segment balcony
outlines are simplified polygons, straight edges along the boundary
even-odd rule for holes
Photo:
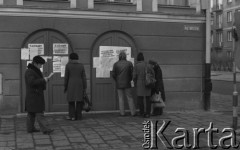
[[[217,5],[213,8],[213,11],[218,12],[224,11],[223,10],[223,5],[221,4]]]

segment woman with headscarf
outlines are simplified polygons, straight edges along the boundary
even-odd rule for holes
[[[85,71],[84,66],[80,63],[78,61],[78,56],[76,53],[72,53],[69,55],[69,59],[70,59],[67,65],[66,64],[64,83],[64,92],[67,92],[67,98],[69,109],[69,116],[66,118],[69,120],[73,120],[71,121],[83,119],[82,118],[82,113],[83,101],[83,97],[86,92],[87,84]]]
[[[153,69],[155,73],[155,77],[156,81],[155,86],[152,88],[151,95],[158,94],[159,94],[160,91],[161,97],[165,103],[165,93],[163,79],[162,75],[162,71],[160,67],[157,62],[153,60],[149,60],[149,64],[151,64]],[[158,109],[153,109],[153,115],[161,115],[163,113],[163,109],[161,108],[156,108]]]
[[[143,53],[139,53],[137,56],[137,62],[135,66],[134,65],[133,80],[136,87],[138,103],[139,104],[140,114],[141,115],[147,118],[151,117],[150,116],[151,108],[151,99],[150,101],[151,93],[151,88],[145,86],[145,84],[146,70],[152,74],[154,74],[154,72],[150,65],[144,61],[144,58]],[[144,96],[146,100],[146,112],[144,112]]]

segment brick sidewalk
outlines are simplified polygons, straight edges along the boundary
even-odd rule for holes
[[[85,114],[83,120],[79,121],[67,121],[63,115],[55,115],[47,116],[47,119],[55,130],[52,135],[44,135],[41,133],[34,133],[32,134],[26,133],[25,120],[27,118],[1,118],[0,135],[0,150],[8,150],[12,149],[23,150],[138,150],[142,149],[143,132],[142,130],[143,126],[142,124],[145,119],[139,116],[135,117],[119,117],[118,114]],[[220,129],[231,126],[232,116],[217,112],[201,112],[165,112],[165,115],[152,117],[147,120],[158,120],[160,126],[163,120],[167,121],[170,120],[171,124],[164,133],[170,140],[180,134],[175,133],[176,128],[179,127],[185,128],[190,130],[190,136],[192,139],[192,128],[208,128],[211,121],[214,126]],[[200,136],[200,143],[201,149],[207,149],[207,139],[206,135]],[[163,150],[165,149],[159,139],[158,142],[158,149]],[[216,143],[220,136],[214,136]]]

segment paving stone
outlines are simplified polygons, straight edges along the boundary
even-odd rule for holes
[[[86,141],[88,141],[88,143],[93,144],[105,143],[104,142],[102,139],[91,139]]]
[[[47,145],[51,144],[51,143],[50,139],[37,139],[39,140],[35,140],[35,144],[38,145]]]
[[[82,137],[75,137],[73,138],[69,138],[69,141],[72,142],[86,142],[86,140]]]
[[[53,145],[57,147],[62,146],[66,146],[70,145],[69,141],[65,140],[61,140],[59,141],[53,141]]]
[[[36,146],[35,149],[38,150],[53,150],[53,146],[51,145],[45,145],[43,146]]]

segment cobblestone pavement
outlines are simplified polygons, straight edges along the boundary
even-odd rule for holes
[[[143,140],[144,136],[142,123],[147,120],[155,122],[158,121],[157,128],[158,130],[164,122],[172,121],[163,133],[170,143],[173,138],[183,134],[174,132],[178,128],[184,128],[189,131],[189,141],[192,145],[194,137],[193,128],[209,128],[211,121],[213,124],[213,128],[219,128],[219,133],[214,135],[213,143],[218,145],[219,139],[223,136],[222,131],[223,128],[231,127],[232,123],[232,95],[224,95],[213,93],[211,95],[211,111],[206,111],[170,112],[166,112],[161,116],[153,116],[149,119],[146,119],[139,116],[135,117],[119,117],[118,113],[104,114],[84,114],[83,120],[77,121],[71,121],[65,120],[65,115],[48,115],[46,117],[52,127],[55,131],[50,135],[44,135],[41,133],[36,133],[30,134],[26,132],[25,117],[0,116],[0,150],[138,150],[142,149]],[[199,145],[201,150],[209,150],[208,144],[208,137],[207,133],[201,133],[199,136]],[[162,143],[160,139],[157,138],[157,145],[159,150],[163,150],[167,149]],[[232,75],[223,75],[228,79]],[[236,141],[240,141],[238,135]],[[217,149],[221,150],[222,148],[218,147]],[[182,140],[177,144],[181,144]],[[228,139],[226,143],[230,143]]]
[[[180,127],[189,130],[189,138],[190,143],[193,143],[193,128],[209,128],[210,122],[213,122],[213,127],[218,128],[220,133],[214,135],[214,144],[218,144],[219,139],[224,135],[221,132],[223,128],[230,127],[232,122],[232,116],[228,113],[222,113],[220,108],[218,111],[212,111],[204,112],[206,111],[180,112],[166,112],[161,116],[154,116],[149,119],[146,119],[139,116],[133,117],[128,116],[126,117],[120,117],[117,113],[105,114],[84,114],[83,120],[77,121],[71,121],[65,120],[65,115],[53,115],[45,116],[51,125],[55,130],[53,134],[49,135],[44,135],[41,133],[36,133],[30,134],[26,132],[25,117],[8,117],[2,116],[0,120],[0,150],[55,150],[138,150],[143,149],[142,147],[144,134],[142,130],[143,128],[142,123],[147,120],[159,121],[157,128],[158,130],[162,126],[163,120],[166,122],[171,121],[170,125],[165,129],[164,134],[170,142],[173,138],[183,134],[175,133],[176,128]],[[205,133],[199,135],[199,145],[201,150],[208,150],[207,141],[207,134]],[[163,145],[159,138],[157,142],[158,149],[162,150],[166,149]],[[211,98],[215,98],[215,102],[220,101],[221,95],[213,94]]]

